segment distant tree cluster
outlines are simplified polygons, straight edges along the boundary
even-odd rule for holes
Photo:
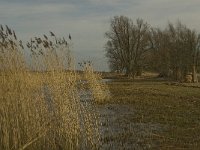
[[[146,22],[141,19],[137,19],[135,23],[129,18],[124,16],[115,16],[110,23],[110,30],[107,32],[105,34],[108,40],[105,46],[106,54],[108,58],[111,71],[115,71],[124,72],[129,76],[133,77],[141,74],[142,70],[146,69],[159,72],[161,76],[170,77],[176,80],[183,81],[188,74],[191,74],[193,82],[198,82],[197,75],[197,71],[199,66],[200,52],[200,35],[196,31],[189,28],[181,23],[180,21],[176,24],[169,23],[165,29],[153,28]]]

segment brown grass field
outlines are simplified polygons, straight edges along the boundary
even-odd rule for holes
[[[108,144],[105,146],[109,149],[114,149],[118,147],[126,149],[199,149],[200,145],[200,95],[200,84],[185,84],[172,82],[154,77],[146,76],[148,77],[139,78],[133,81],[123,79],[121,80],[114,80],[110,82],[107,82],[112,98],[107,101],[102,105],[100,107],[101,113],[103,110],[102,116],[106,117],[109,123],[104,122],[104,127],[111,130],[104,133],[109,133],[104,138],[104,142]],[[113,145],[115,146],[108,146]]]

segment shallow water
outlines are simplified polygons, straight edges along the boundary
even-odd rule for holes
[[[134,110],[134,105],[121,104],[121,105],[117,104],[95,105],[92,101],[93,99],[91,90],[87,89],[83,89],[78,91],[79,96],[81,102],[86,109],[89,110],[94,113],[97,113],[99,121],[100,124],[99,129],[101,140],[101,145],[100,149],[105,150],[128,149],[144,149],[155,148],[157,147],[156,142],[156,141],[150,143],[146,143],[145,139],[150,138],[152,134],[156,134],[161,132],[166,128],[162,125],[160,124],[146,123],[142,123],[130,121],[132,117],[133,119],[136,112],[135,108]],[[44,85],[43,91],[45,96],[46,101],[50,114],[54,114],[51,112],[54,112],[54,107],[50,91],[49,90],[47,85]],[[103,80],[103,82],[110,82],[110,80]]]
[[[100,130],[102,138],[102,145],[101,149],[103,150],[128,149],[132,150],[133,149],[144,149],[155,148],[158,146],[157,145],[156,141],[149,143],[146,142],[145,139],[150,138],[152,134],[156,134],[162,132],[165,128],[164,126],[160,124],[146,123],[133,122],[131,120],[136,112],[133,105],[129,105],[123,104],[124,105],[112,104],[106,104],[108,105],[103,105],[98,107],[98,111],[101,124]]]

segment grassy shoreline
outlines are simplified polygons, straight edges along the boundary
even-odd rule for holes
[[[135,80],[134,82],[130,82],[125,80],[116,81],[107,83],[111,94],[112,98],[104,103],[105,106],[111,104],[125,105],[129,105],[129,107],[133,107],[135,111],[130,115],[124,117],[128,124],[135,123],[143,123],[147,124],[151,123],[155,124],[159,124],[163,126],[163,131],[159,133],[152,133],[150,137],[144,140],[142,144],[152,142],[152,141],[157,143],[154,148],[163,149],[198,149],[200,146],[200,135],[197,133],[200,133],[200,91],[198,87],[196,88],[192,87],[188,84],[184,86],[170,84],[166,84],[166,81],[158,80],[154,79],[152,80]],[[125,139],[129,140],[132,138],[130,137]]]

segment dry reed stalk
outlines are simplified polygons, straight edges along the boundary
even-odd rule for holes
[[[25,59],[21,49],[20,42],[18,42],[15,34],[11,33],[11,29],[7,28],[0,31],[3,35],[8,33],[11,35],[5,36],[1,36],[1,42],[0,49],[2,50],[0,54],[1,67],[0,80],[0,130],[0,149],[10,150],[11,149],[28,149],[32,150],[37,149],[67,149],[98,149],[99,145],[99,136],[97,119],[94,106],[92,105],[86,107],[80,100],[79,92],[77,86],[77,75],[72,66],[72,60],[70,55],[69,46],[65,40],[58,39],[57,36],[53,42],[47,36],[43,37],[46,39],[37,38],[29,43],[27,45],[32,54],[32,64],[36,65],[33,71],[27,68],[28,65],[25,63]],[[93,81],[95,76],[91,76],[92,80],[88,75],[87,79]],[[96,84],[91,87],[96,87]],[[66,71],[67,68],[71,70]],[[52,36],[55,37],[54,33]],[[8,42],[10,40],[13,42]]]
[[[87,82],[88,80],[89,88],[92,92],[93,98],[95,102],[100,103],[101,103],[106,100],[109,99],[109,91],[108,86],[104,83],[102,81],[101,75],[97,73],[94,73],[92,66],[88,64],[86,64],[84,68],[84,78]]]

